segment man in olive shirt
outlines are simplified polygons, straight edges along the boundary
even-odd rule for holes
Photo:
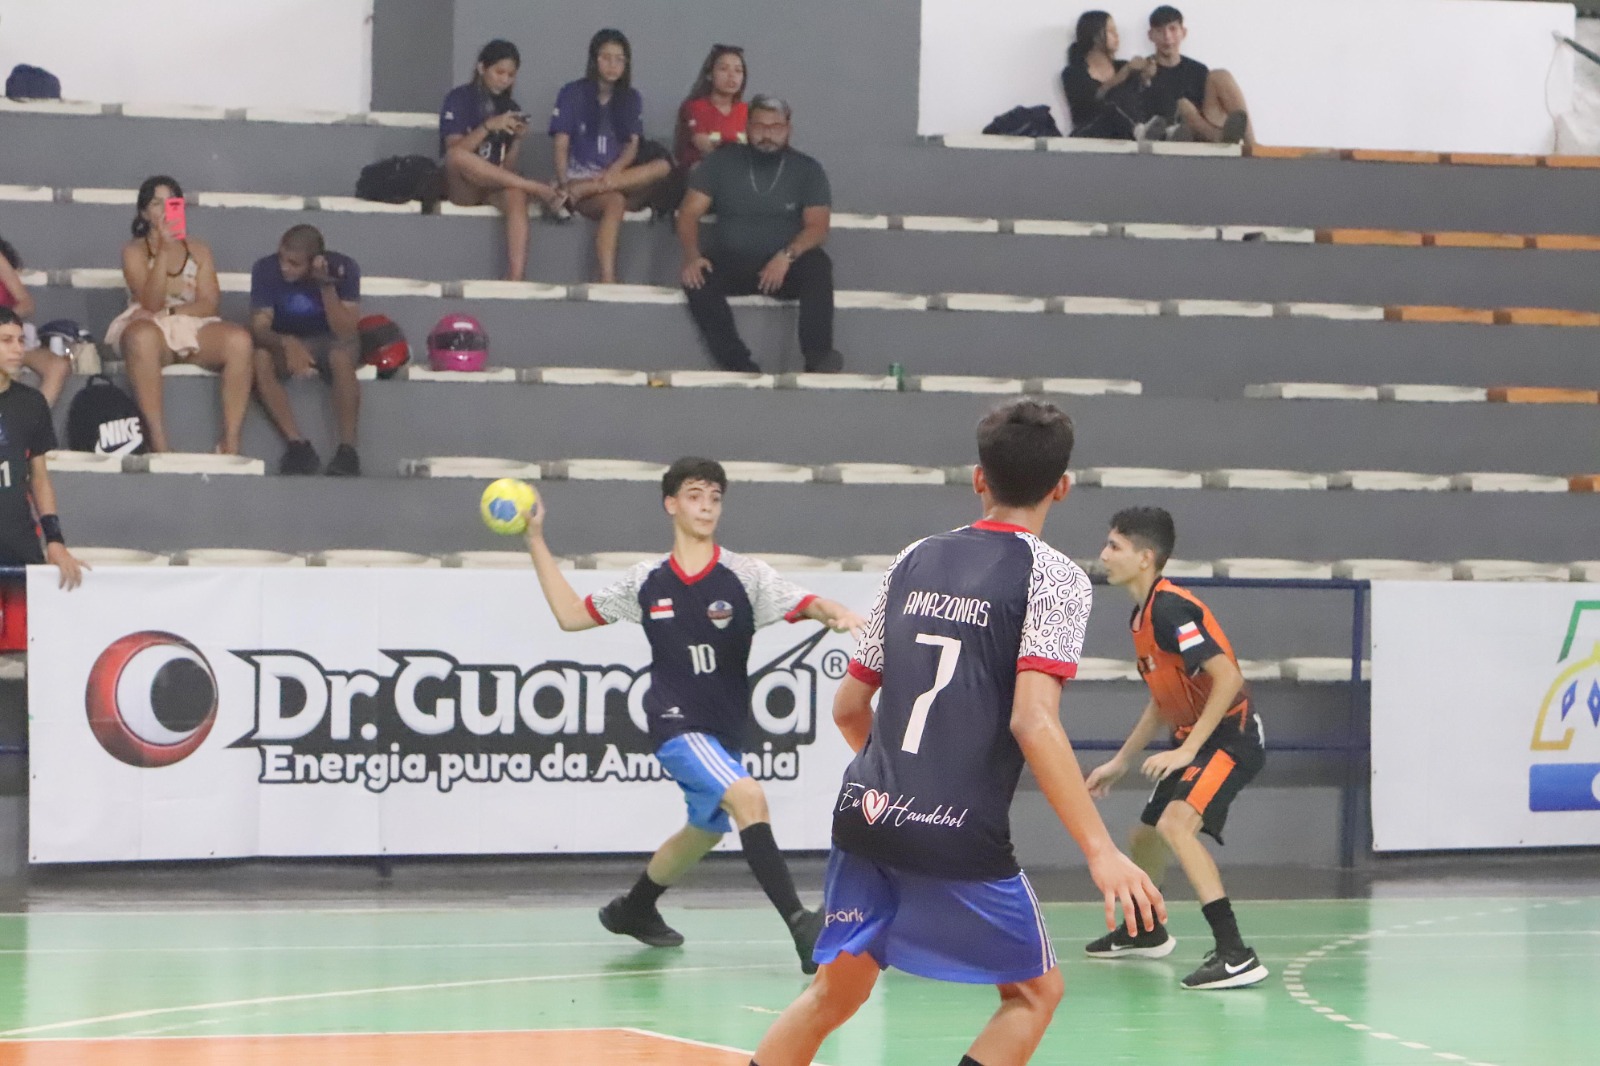
[[[831,192],[825,171],[815,159],[789,147],[791,110],[785,101],[762,95],[750,101],[746,144],[729,144],[708,155],[691,173],[688,192],[678,212],[677,230],[684,257],[682,280],[692,315],[715,361],[724,369],[753,372],[760,370],[738,334],[727,297],[759,293],[800,301],[799,338],[807,372],[835,372],[843,368],[842,356],[833,349],[834,292],[831,260],[821,247],[830,232]],[[710,253],[701,251],[701,218],[713,209],[717,217]]]

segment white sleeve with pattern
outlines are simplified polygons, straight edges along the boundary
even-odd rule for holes
[[[626,571],[622,578],[587,596],[585,603],[592,616],[606,624],[621,622],[641,622],[641,613],[639,594],[643,583],[653,571],[661,565],[660,559],[637,564]]]
[[[785,578],[764,561],[723,550],[721,560],[739,579],[752,605],[755,625],[758,629],[784,620],[794,620],[791,616],[816,597]]]
[[[860,680],[875,686],[880,685],[884,664],[884,648],[887,599],[891,579],[900,563],[923,541],[919,540],[909,545],[897,556],[884,573],[849,668],[850,674]]]
[[[1033,547],[1034,561],[1019,651],[1018,670],[1037,670],[1064,679],[1075,676],[1081,653],[1092,605],[1092,587],[1086,574],[1069,558],[1040,540],[1029,538]]]

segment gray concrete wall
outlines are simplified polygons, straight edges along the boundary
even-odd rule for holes
[[[598,0],[582,5],[534,5],[521,0],[456,0],[453,67],[463,80],[483,42],[501,36],[517,43],[524,59],[515,94],[526,110],[546,115],[561,84],[583,75],[589,37],[598,29],[614,26],[628,35],[634,51],[634,84],[644,97],[647,133],[654,138],[669,136],[676,111],[713,42],[746,47],[750,91],[782,94],[795,107],[798,142],[825,140],[834,144],[864,144],[913,138],[916,129],[921,5],[915,0],[880,0],[866,5],[852,0],[809,0],[798,4],[747,3],[740,0]]]
[[[401,111],[436,111],[444,93],[452,86],[454,0],[375,0],[373,7],[372,34],[373,79],[371,105],[374,110]]]

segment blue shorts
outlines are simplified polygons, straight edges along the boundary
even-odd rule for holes
[[[819,964],[831,963],[842,953],[871,955],[880,965],[936,980],[976,984],[1012,984],[1036,978],[1055,968],[1056,959],[1039,905],[1025,874],[990,882],[956,881],[893,869],[836,848],[831,853],[825,877],[824,898],[825,924],[812,957]]]
[[[730,818],[719,806],[724,794],[734,782],[749,775],[738,758],[727,750],[716,738],[704,733],[684,733],[670,739],[657,748],[656,755],[661,765],[679,785],[685,795],[689,825],[709,832],[726,833],[731,829]]]

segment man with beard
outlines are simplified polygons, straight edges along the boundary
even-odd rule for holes
[[[790,147],[792,109],[780,99],[760,94],[750,102],[746,144],[728,145],[704,159],[691,173],[688,192],[678,212],[677,230],[683,253],[682,282],[693,318],[718,366],[732,371],[760,371],[738,333],[727,298],[758,293],[800,302],[799,339],[807,372],[837,372],[844,359],[833,347],[834,291],[831,260],[821,247],[828,237],[831,212],[831,191],[825,171],[815,159]],[[700,223],[712,209],[717,217],[711,251],[702,252]]]

